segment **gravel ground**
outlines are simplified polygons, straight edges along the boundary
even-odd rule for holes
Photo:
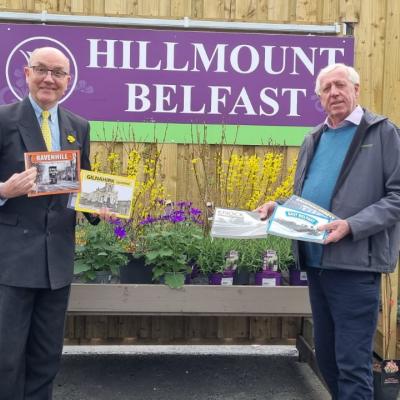
[[[64,351],[61,370],[56,380],[54,388],[54,400],[200,400],[327,400],[331,398],[307,364],[297,362],[297,350],[291,346],[98,346],[94,347],[82,346],[67,346]]]

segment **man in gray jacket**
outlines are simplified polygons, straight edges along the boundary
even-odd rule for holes
[[[353,68],[342,64],[334,64],[321,70],[316,81],[316,91],[328,117],[306,137],[300,150],[293,192],[333,212],[338,219],[319,228],[329,232],[324,245],[305,242],[294,242],[294,251],[298,267],[307,271],[314,324],[315,349],[318,365],[334,400],[373,400],[372,359],[373,339],[376,328],[379,306],[381,273],[393,272],[399,252],[400,236],[400,140],[397,127],[386,118],[369,112],[358,105],[359,87],[359,75]],[[276,202],[269,202],[258,208],[261,218],[268,218],[275,208]]]

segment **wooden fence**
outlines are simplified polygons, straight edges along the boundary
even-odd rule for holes
[[[202,19],[232,21],[319,24],[348,23],[348,29],[352,30],[355,38],[355,66],[361,75],[361,104],[374,111],[388,116],[395,122],[400,123],[399,101],[400,91],[400,0],[394,0],[133,0],[44,0],[0,0],[0,11],[37,12],[45,10],[50,13],[128,17],[179,18],[187,16],[193,19]],[[132,320],[127,317],[69,317],[66,336],[72,340],[77,338],[142,337],[151,338],[170,337],[173,330],[178,338],[200,337],[200,332],[212,332],[212,338],[222,334],[227,337],[248,336],[246,332],[258,332],[256,336],[268,340],[278,337],[292,337],[299,328],[299,322],[290,317],[251,318],[213,317],[207,322],[201,321],[201,317],[183,317],[172,325],[168,322],[170,317],[138,317]],[[169,144],[164,147],[162,158],[162,166],[166,181],[167,190],[172,199],[186,199],[193,198],[193,180],[187,160],[188,145]],[[241,146],[234,149],[239,152],[263,152],[267,150],[263,147],[251,148],[247,146]],[[295,158],[297,149],[286,148],[287,160]],[[392,292],[397,293],[397,280],[393,279],[396,289]],[[234,325],[240,328],[228,328]],[[98,144],[93,144],[94,151]]]

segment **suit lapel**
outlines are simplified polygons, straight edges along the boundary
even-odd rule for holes
[[[29,98],[25,98],[20,104],[19,112],[20,114],[17,119],[18,121],[18,128],[24,144],[28,152],[46,151],[46,146],[38,121],[32,106],[30,102]]]
[[[70,120],[63,109],[59,106],[58,111],[59,124],[60,132],[60,140],[61,150],[78,150],[79,148],[78,133],[74,129],[71,124]]]

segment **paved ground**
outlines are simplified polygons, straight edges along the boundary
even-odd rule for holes
[[[291,346],[125,346],[87,348],[65,347],[61,371],[55,383],[54,400],[262,400],[328,400],[330,397],[307,364],[297,362],[297,350]]]

